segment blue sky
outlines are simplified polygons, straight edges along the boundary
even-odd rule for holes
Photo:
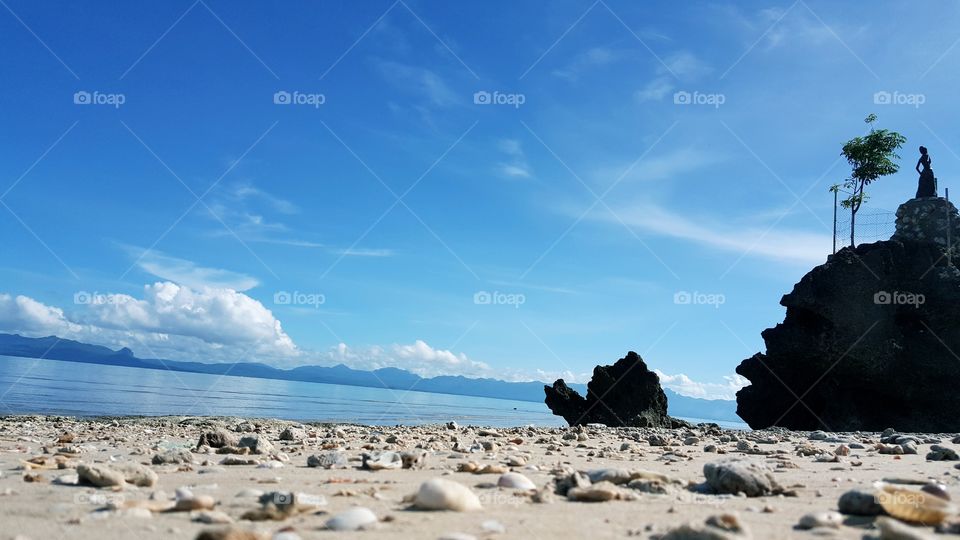
[[[214,361],[257,360],[279,365],[344,362],[362,368],[397,365],[426,375],[452,373],[520,379],[585,378],[592,368],[636,349],[671,387],[692,395],[730,397],[740,381],[730,378],[737,363],[763,348],[760,331],[783,320],[779,297],[831,251],[832,198],[826,189],[848,175],[838,151],[846,139],[864,132],[867,113],[908,137],[900,173],[873,186],[869,206],[892,211],[916,190],[915,146],[927,145],[942,188],[960,170],[955,95],[960,54],[960,5],[934,2],[919,12],[902,2],[839,5],[832,2],[557,2],[553,3],[397,1],[242,4],[219,1],[56,3],[3,0],[0,4],[0,111],[0,228],[5,256],[0,264],[0,330],[33,335],[56,335],[134,349],[139,355]]]

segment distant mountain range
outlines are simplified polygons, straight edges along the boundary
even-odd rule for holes
[[[356,370],[341,364],[329,367],[309,365],[286,370],[272,367],[261,363],[241,362],[235,364],[195,362],[137,358],[129,348],[114,350],[108,348],[55,337],[31,338],[13,334],[0,334],[0,355],[23,357],[138,368],[247,377],[405,390],[412,389],[417,391],[535,402],[544,402],[544,382],[508,382],[490,378],[475,379],[458,376],[443,376],[424,378],[399,368],[383,368],[371,371]],[[687,397],[664,388],[668,398],[669,414],[673,416],[732,422],[743,422],[735,413],[736,402],[727,400],[710,400]],[[580,384],[569,384],[573,388],[585,396],[587,386]]]

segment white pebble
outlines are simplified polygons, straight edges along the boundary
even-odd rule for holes
[[[477,496],[468,488],[456,482],[440,478],[436,478],[424,482],[420,487],[414,501],[414,507],[423,510],[435,510],[470,511],[481,510],[482,506]]]
[[[356,507],[344,512],[339,513],[326,522],[327,529],[341,531],[351,531],[361,529],[369,526],[378,522],[377,516],[369,509],[362,507]]]
[[[535,490],[536,486],[530,479],[519,473],[513,472],[509,472],[500,476],[498,483],[499,488],[500,487],[527,490]]]

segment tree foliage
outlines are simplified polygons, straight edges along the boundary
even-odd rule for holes
[[[901,157],[896,153],[906,141],[906,137],[897,132],[885,129],[876,129],[873,125],[877,118],[875,114],[871,114],[864,120],[871,126],[868,134],[851,139],[842,147],[842,153],[852,168],[851,176],[842,185],[834,185],[829,189],[835,193],[843,193],[848,196],[840,202],[842,207],[851,211],[851,246],[854,241],[855,216],[864,201],[868,198],[864,189],[878,178],[896,173],[900,169],[896,161]]]

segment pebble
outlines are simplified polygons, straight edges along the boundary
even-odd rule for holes
[[[838,509],[843,514],[862,516],[874,516],[882,514],[882,508],[877,500],[875,492],[859,489],[855,489],[846,492],[838,499]]]
[[[155,465],[186,464],[193,463],[193,455],[189,450],[181,449],[174,449],[159,453],[154,455],[151,462]]]
[[[285,429],[279,436],[279,440],[286,441],[300,441],[306,438],[306,433],[303,429],[291,426]]]
[[[435,478],[422,483],[414,499],[414,507],[423,510],[446,510],[462,512],[481,510],[482,506],[478,497],[467,487],[453,481],[439,478]]]
[[[228,524],[233,523],[234,520],[227,514],[221,511],[205,510],[195,511],[190,513],[191,520],[196,522],[208,524]]]
[[[536,490],[537,486],[528,478],[522,474],[514,472],[508,472],[499,477],[498,484],[499,487],[525,490]]]
[[[879,540],[933,540],[935,536],[927,533],[926,530],[908,525],[892,518],[882,516],[877,518],[875,523],[880,532]]]
[[[703,469],[708,486],[718,493],[725,494],[737,494],[742,492],[749,497],[764,496],[783,492],[783,488],[774,480],[770,470],[764,463],[744,458],[734,457],[717,461],[706,463]]]
[[[702,524],[686,524],[671,530],[660,539],[662,540],[748,540],[753,536],[736,514],[729,513],[710,517]]]
[[[249,448],[251,453],[258,454],[268,454],[276,451],[273,445],[264,435],[257,435],[243,436],[236,445],[242,448]]]
[[[801,517],[797,525],[799,529],[806,530],[822,527],[831,528],[840,528],[844,519],[840,513],[827,511],[829,512],[817,512],[807,514]]]
[[[950,448],[938,445],[934,445],[930,447],[930,452],[926,455],[926,459],[930,461],[958,461],[960,458],[955,450]]]
[[[330,530],[343,531],[351,531],[368,528],[379,521],[376,515],[370,509],[363,507],[356,507],[351,509],[337,514],[325,523],[326,528]]]
[[[369,470],[378,470],[401,469],[403,466],[403,459],[400,453],[396,452],[380,452],[378,453],[364,453],[362,456],[362,468]]]
[[[337,451],[333,451],[320,454],[312,455],[307,458],[307,466],[312,468],[335,469],[340,469],[348,467],[347,457],[345,453]]]

